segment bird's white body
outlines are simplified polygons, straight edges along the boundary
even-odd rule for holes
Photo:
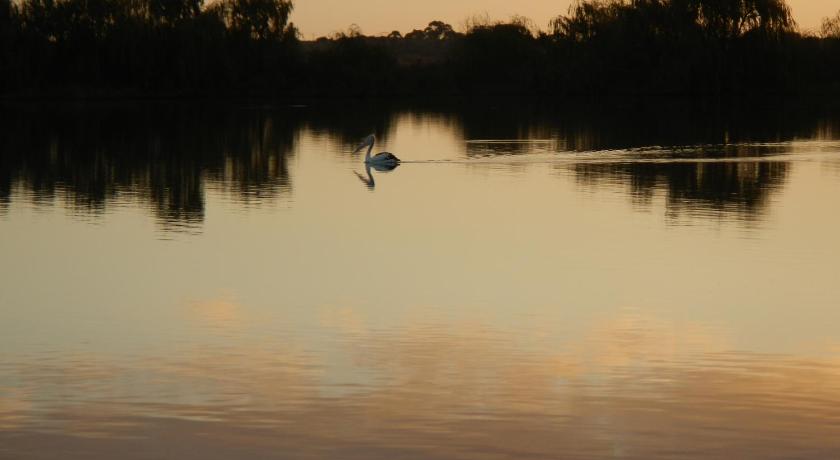
[[[365,157],[365,163],[374,167],[379,166],[396,166],[401,162],[394,154],[387,152],[381,152],[371,156],[371,153],[375,143],[375,136],[372,134],[365,138],[365,139],[354,152],[355,153],[366,147],[368,148]]]

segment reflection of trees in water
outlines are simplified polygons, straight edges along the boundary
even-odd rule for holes
[[[294,139],[298,126],[296,122],[274,115],[262,113],[256,113],[241,119],[233,126],[225,132],[225,137],[218,142],[224,158],[223,164],[213,163],[208,169],[208,177],[235,193],[241,202],[258,203],[263,200],[275,198],[282,194],[289,194],[292,190],[287,160],[293,149]]]
[[[749,161],[740,163],[641,163],[633,159],[670,158],[721,158],[771,155],[790,148],[783,144],[757,146],[755,142],[782,142],[798,139],[834,139],[840,135],[837,122],[788,110],[720,116],[669,109],[600,111],[571,109],[541,110],[499,102],[492,106],[462,106],[404,105],[394,102],[367,105],[340,102],[300,108],[247,109],[189,104],[161,104],[77,109],[15,109],[3,114],[6,121],[0,128],[0,213],[6,212],[16,188],[35,203],[50,203],[63,198],[65,207],[87,214],[104,213],[109,203],[136,200],[154,210],[162,223],[177,225],[200,224],[204,218],[206,186],[225,192],[241,204],[258,204],[291,194],[292,186],[287,161],[300,129],[352,147],[373,131],[385,141],[410,114],[410,119],[450,125],[466,140],[511,140],[515,142],[482,142],[465,144],[468,157],[534,153],[583,152],[624,149],[613,164],[580,163],[572,167],[581,184],[629,184],[634,200],[647,201],[659,189],[669,198],[670,209],[735,209],[748,214],[760,210],[767,202],[768,192],[784,183],[789,168],[786,164]]]
[[[514,155],[530,153],[536,149],[547,148],[558,150],[563,148],[553,142],[548,144],[528,142],[483,142],[484,140],[507,141],[526,141],[551,139],[556,141],[555,131],[552,126],[552,117],[547,114],[532,110],[512,108],[504,104],[482,107],[480,110],[472,108],[463,111],[461,119],[463,126],[464,139],[471,142],[467,144],[466,152],[468,157],[473,158],[485,157],[497,155]]]
[[[146,203],[164,224],[200,223],[204,219],[205,181],[216,183],[246,203],[291,193],[291,183],[286,163],[297,125],[279,115],[258,111],[234,111],[194,107],[145,105],[139,107],[15,111],[3,127],[0,162],[0,202],[8,203],[15,187],[19,186],[37,203],[50,203],[60,196],[67,200],[65,206],[78,212],[97,214],[104,212],[110,202],[136,199]]]
[[[782,143],[798,139],[819,138],[817,119],[807,116],[790,116],[784,120],[773,116],[745,114],[735,117],[712,117],[698,119],[668,112],[655,116],[641,116],[637,119],[609,120],[601,127],[588,127],[582,123],[564,131],[564,143],[570,151],[625,150],[611,163],[578,163],[571,167],[580,183],[591,186],[617,184],[630,187],[630,198],[637,204],[649,204],[655,193],[660,190],[665,196],[667,213],[674,216],[696,212],[727,213],[749,221],[757,218],[767,205],[770,193],[783,185],[789,174],[790,165],[782,161],[759,161],[758,157],[770,158],[774,155],[790,152],[791,147]],[[703,162],[710,159],[720,159],[713,162]]]
[[[630,186],[632,200],[647,204],[658,190],[667,196],[668,211],[676,214],[694,211],[710,211],[740,214],[742,218],[751,219],[766,206],[770,192],[782,186],[789,174],[789,165],[783,162],[759,161],[755,158],[790,152],[791,147],[784,143],[799,139],[835,139],[840,132],[835,121],[828,121],[815,114],[785,110],[730,114],[707,114],[668,109],[600,112],[583,110],[551,112],[501,106],[494,109],[464,112],[463,129],[466,139],[509,139],[515,141],[495,143],[481,142],[467,144],[467,155],[471,157],[533,153],[581,153],[580,162],[570,167],[579,182],[587,186],[610,185]],[[729,159],[721,162],[676,162],[671,160],[689,158],[712,159]],[[602,163],[586,163],[593,159],[609,161]],[[541,142],[520,142],[528,139]]]
[[[823,141],[840,140],[840,119],[834,120],[826,120],[819,122],[817,129],[818,139]],[[833,156],[822,160],[822,167],[830,173],[840,176],[840,158]],[[825,144],[815,146],[815,150],[824,152],[827,151],[837,152],[840,148],[840,143],[836,142],[829,142]]]
[[[789,173],[789,164],[784,162],[752,161],[748,162],[719,162],[661,163],[639,162],[615,163],[581,163],[571,166],[579,183],[592,186],[606,184],[629,185],[634,202],[648,205],[657,191],[665,193],[667,213],[676,215],[692,211],[710,211],[735,214],[747,219],[755,217],[767,204],[770,192],[781,188]]]
[[[326,104],[316,107],[310,107],[305,109],[306,128],[314,135],[331,137],[343,145],[355,147],[368,135],[375,134],[380,141],[385,139],[392,130],[394,122],[399,112],[397,106],[380,103],[374,105],[353,103]]]
[[[722,113],[668,106],[649,108],[628,108],[598,109],[575,107],[548,109],[501,103],[494,106],[464,109],[461,114],[465,139],[551,140],[556,152],[581,152],[659,146],[689,146],[781,142],[795,139],[838,138],[840,130],[832,130],[832,125],[817,114],[781,108],[747,113]],[[517,145],[489,146],[490,151],[495,148],[504,153],[528,153],[532,151],[532,144],[524,143]],[[485,156],[489,147],[479,144],[467,150],[468,155]]]
[[[257,205],[292,193],[292,185],[287,162],[299,131],[305,125],[313,134],[332,137],[340,142],[355,146],[363,137],[374,131],[385,136],[391,130],[395,112],[392,107],[330,104],[320,107],[271,109],[267,108],[242,109],[220,106],[205,107],[194,104],[141,104],[132,106],[81,108],[14,108],[6,111],[8,122],[0,127],[0,212],[6,211],[17,188],[22,194],[16,199],[29,199],[37,205],[48,205],[61,198],[65,207],[76,213],[97,215],[105,212],[110,204],[138,200],[151,209],[163,225],[171,229],[199,225],[204,219],[206,186],[222,191],[242,205]]]

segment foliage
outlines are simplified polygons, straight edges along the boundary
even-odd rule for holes
[[[706,33],[717,39],[731,39],[743,36],[752,32],[760,32],[766,34],[780,34],[792,31],[795,25],[789,8],[784,0],[693,0],[685,2],[685,8],[697,12],[697,22]]]
[[[732,94],[749,92],[788,91],[794,82],[785,69],[793,42],[795,25],[785,0],[594,0],[577,2],[570,7],[568,14],[559,16],[552,21],[551,39],[557,43],[562,57],[566,62],[582,63],[580,70],[567,75],[570,84],[580,91],[592,91],[594,87],[622,92],[659,92],[677,94]],[[615,82],[605,81],[606,74],[613,75]]]
[[[714,40],[732,40],[754,32],[777,35],[792,32],[795,26],[790,9],[783,0],[633,0],[629,2],[621,0],[595,0],[591,1],[579,1],[570,7],[569,14],[559,16],[551,22],[554,35],[578,42],[593,40],[600,34],[607,34],[640,18],[652,22],[647,26],[651,31],[662,32],[679,30],[686,33],[699,32]]]
[[[725,101],[747,96],[840,90],[840,39],[840,16],[826,20],[820,38],[799,35],[785,0],[579,0],[551,22],[548,32],[539,31],[529,20],[517,16],[501,23],[478,17],[468,21],[462,32],[439,20],[403,35],[398,30],[381,37],[365,36],[356,25],[343,32],[311,42],[301,42],[290,18],[293,8],[292,0],[0,0],[0,94],[108,95],[129,94],[326,96],[371,95],[546,95],[554,97],[605,98],[654,95],[685,96]]]
[[[254,39],[263,40],[281,37],[284,31],[290,14],[292,10],[292,3],[287,0],[224,0],[220,5],[225,14],[225,21],[234,31],[249,36]]]
[[[153,21],[159,24],[168,24],[172,25],[176,24],[180,21],[184,21],[192,19],[200,15],[203,4],[203,0],[148,0],[149,13]]]
[[[840,39],[840,10],[834,17],[829,18],[825,18],[822,23],[821,32],[821,36],[824,38],[831,38]]]
[[[246,88],[256,80],[289,78],[288,71],[280,61],[292,62],[297,39],[296,29],[287,22],[293,6],[289,0],[224,0],[205,7],[203,0],[22,0],[15,4],[8,0],[0,0],[0,33],[4,35],[3,44],[15,44],[0,54],[0,63],[8,70],[0,75],[0,91],[84,91],[178,92],[183,93],[207,92],[222,88]]]
[[[425,29],[421,30],[416,29],[406,34],[405,38],[414,40],[418,39],[439,40],[444,40],[456,38],[459,35],[450,24],[445,23],[441,21],[432,21]]]

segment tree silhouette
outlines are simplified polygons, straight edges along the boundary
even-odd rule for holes
[[[224,0],[217,5],[218,10],[223,16],[225,21],[234,32],[241,33],[254,39],[263,40],[282,37],[293,7],[291,1],[287,0]]]
[[[691,0],[684,6],[697,13],[697,20],[704,31],[712,37],[719,40],[730,40],[758,30],[765,34],[779,34],[792,31],[795,24],[792,18],[790,9],[784,0]]]
[[[199,16],[201,12],[204,0],[148,0],[149,13],[156,24],[166,24],[173,25],[180,21],[190,20]]]
[[[424,30],[424,34],[426,38],[436,40],[443,40],[452,38],[457,35],[452,26],[441,21],[432,21]]]
[[[840,39],[840,10],[835,16],[829,18],[825,18],[822,23],[821,30],[821,36],[824,38],[831,38]]]
[[[833,94],[840,92],[840,53],[835,38],[840,18],[827,19],[820,38],[798,34],[785,0],[581,0],[551,22],[549,32],[540,32],[527,20],[517,17],[503,23],[477,19],[462,34],[439,19],[402,36],[397,30],[386,36],[364,36],[358,27],[314,42],[301,42],[291,18],[293,0],[0,0],[0,91],[5,95],[212,95],[217,94],[297,97],[335,95],[454,95],[523,94],[608,101],[643,96],[678,96],[730,103],[743,99],[768,99],[768,95]]]

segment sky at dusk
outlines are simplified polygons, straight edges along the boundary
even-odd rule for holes
[[[488,16],[492,19],[506,19],[513,15],[529,17],[539,27],[545,29],[550,19],[567,11],[571,0],[473,0],[297,0],[291,20],[298,26],[306,40],[347,29],[352,24],[358,24],[365,34],[374,35],[387,33],[395,29],[404,33],[423,26],[436,19],[444,20],[461,30],[466,19],[475,15]],[[800,27],[805,30],[818,28],[822,18],[835,14],[840,8],[840,0],[787,0]]]

